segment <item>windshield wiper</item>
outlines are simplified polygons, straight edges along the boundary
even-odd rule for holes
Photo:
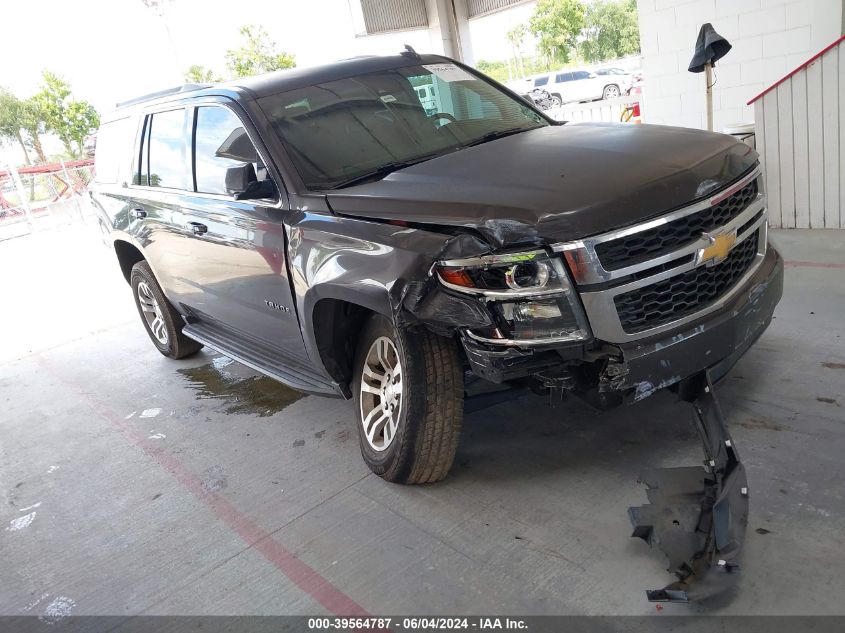
[[[529,130],[534,128],[516,127],[518,128],[511,128],[503,130],[492,131],[468,143],[464,144],[464,147],[470,147],[478,145]]]
[[[391,173],[436,157],[441,155],[445,152],[436,152],[404,161],[393,161],[383,164],[376,168],[368,172],[341,182],[332,186],[331,189],[338,189],[351,186],[372,180],[382,179]]]

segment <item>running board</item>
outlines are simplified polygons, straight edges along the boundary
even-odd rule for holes
[[[182,331],[184,335],[244,365],[294,389],[308,393],[327,396],[342,397],[339,385],[326,380],[292,359],[287,365],[280,361],[273,354],[269,354],[263,346],[257,343],[240,338],[236,340],[226,334],[222,328],[202,322],[185,325]],[[279,351],[278,357],[284,354]]]

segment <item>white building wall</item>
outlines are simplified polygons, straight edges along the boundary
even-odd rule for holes
[[[789,228],[845,228],[845,80],[845,39],[809,65],[781,83],[754,103],[757,148],[763,160],[770,226]]]
[[[839,37],[843,22],[843,0],[638,0],[643,63],[646,79],[644,90],[644,122],[702,128],[706,127],[704,75],[687,72],[700,26],[707,21],[734,46],[716,66],[714,93],[714,129],[719,130],[728,124],[754,121],[754,109],[745,103]]]

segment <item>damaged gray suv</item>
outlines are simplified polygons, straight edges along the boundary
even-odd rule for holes
[[[467,394],[479,385],[527,388],[556,400],[570,391],[603,408],[638,400],[669,386],[693,400],[729,369],[767,327],[782,291],[783,260],[767,241],[766,206],[757,153],[728,136],[681,128],[592,123],[561,124],[477,71],[448,58],[406,52],[398,56],[358,58],[321,67],[284,71],[214,86],[188,86],[121,104],[99,130],[93,198],[152,342],[164,356],[182,359],[206,345],[296,389],[352,399],[363,457],[372,471],[391,482],[430,483],[446,477],[455,453]]]

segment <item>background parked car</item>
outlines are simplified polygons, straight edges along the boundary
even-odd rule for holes
[[[622,94],[628,94],[632,86],[636,80],[634,74],[623,69],[614,67],[609,67],[595,70],[595,74],[601,77],[605,77],[607,81],[617,81]]]
[[[548,91],[541,88],[535,88],[530,92],[528,96],[533,103],[542,110],[548,110],[560,104],[553,100]]]
[[[556,106],[564,103],[614,98],[623,94],[623,76],[613,75],[601,75],[582,69],[570,69],[537,75],[527,80],[527,84],[520,93],[523,94],[533,89],[540,88],[547,90]]]

